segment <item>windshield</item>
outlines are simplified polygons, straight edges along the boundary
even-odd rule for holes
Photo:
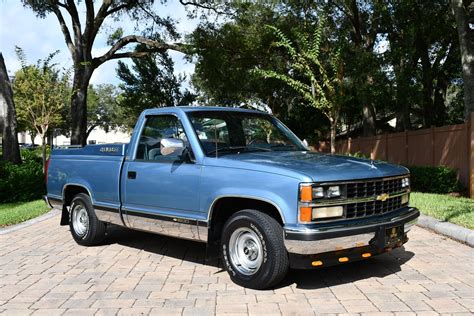
[[[271,115],[254,113],[223,111],[197,111],[188,113],[188,117],[192,123],[205,154],[209,156],[246,152],[267,151],[302,151],[306,149],[295,135]]]

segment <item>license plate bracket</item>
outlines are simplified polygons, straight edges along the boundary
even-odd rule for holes
[[[385,247],[389,247],[392,248],[399,244],[403,242],[404,233],[404,229],[403,225],[399,225],[401,226],[396,226],[388,228],[385,231]]]

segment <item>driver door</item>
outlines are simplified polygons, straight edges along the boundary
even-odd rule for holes
[[[166,114],[147,117],[145,124],[138,141],[138,145],[133,160],[124,162],[123,172],[124,178],[122,192],[122,198],[124,218],[128,226],[133,228],[191,239],[198,239],[197,224],[199,220],[199,180],[202,166],[184,160],[181,156],[180,151],[170,152],[162,148],[161,140],[165,138],[172,138],[183,141],[185,145],[189,147],[188,141],[178,116]]]

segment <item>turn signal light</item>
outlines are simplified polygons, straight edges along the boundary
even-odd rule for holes
[[[371,253],[363,253],[362,256],[363,258],[367,258],[371,257]]]
[[[343,263],[344,262],[348,262],[349,260],[349,258],[347,257],[342,257],[338,259],[339,261],[339,262]]]
[[[310,207],[300,207],[300,212],[299,217],[300,215],[300,221],[303,222],[311,222],[312,216],[312,208]]]
[[[313,261],[312,264],[312,266],[322,266],[323,264],[323,262],[321,261]]]
[[[300,201],[305,202],[311,202],[312,200],[312,186],[308,185],[304,185],[306,186],[301,186],[300,193]]]

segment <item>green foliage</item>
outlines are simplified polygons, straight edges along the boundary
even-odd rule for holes
[[[410,205],[418,208],[422,214],[434,217],[442,221],[446,221],[472,229],[474,229],[474,200],[467,198],[456,197],[447,195],[413,192],[410,196]]]
[[[320,56],[321,46],[321,40],[324,27],[324,20],[322,17],[312,33],[304,33],[298,32],[296,35],[299,40],[299,45],[295,45],[283,32],[274,26],[268,25],[266,26],[276,35],[277,41],[272,43],[272,46],[282,48],[287,52],[289,56],[287,73],[279,73],[273,70],[267,70],[258,68],[254,71],[264,78],[272,78],[283,81],[286,84],[294,89],[307,103],[322,111],[331,121],[337,121],[341,104],[336,91],[342,90],[343,76],[341,72],[342,66],[339,50],[324,56]]]
[[[29,202],[20,202],[0,204],[0,227],[17,224],[36,217],[45,213],[49,210],[49,208],[42,199]]]
[[[25,130],[31,133],[39,134],[43,139],[51,128],[59,126],[62,122],[63,118],[61,114],[65,106],[65,103],[70,94],[70,89],[68,83],[69,77],[67,73],[62,73],[51,64],[51,61],[58,52],[53,53],[43,60],[38,60],[35,65],[28,65],[22,48],[16,47],[17,56],[22,66],[20,70],[15,73],[15,79],[13,85],[14,99],[19,125]]]
[[[24,201],[29,201],[41,198],[45,193],[44,177],[41,157],[38,152],[25,150],[22,151],[23,163],[19,165],[15,165],[8,162],[0,162],[0,203]]]
[[[97,127],[101,128],[107,132],[111,129],[122,126],[123,125],[119,116],[119,112],[120,110],[118,102],[119,91],[114,85],[108,84],[102,84],[95,86],[90,85],[87,97],[88,113],[88,127],[87,136]]]
[[[193,48],[189,53],[189,58],[197,63],[192,81],[199,94],[199,102],[208,104],[231,105],[246,103],[252,100],[266,104],[277,116],[297,132],[300,137],[316,140],[327,139],[331,122],[312,105],[312,95],[328,95],[327,99],[317,98],[317,108],[328,109],[327,103],[336,98],[339,109],[338,119],[350,136],[361,135],[364,118],[363,109],[367,109],[375,120],[376,130],[386,132],[395,131],[388,121],[397,118],[396,130],[421,128],[432,121],[435,126],[463,121],[462,86],[456,28],[446,0],[438,0],[431,2],[407,1],[366,1],[288,2],[275,5],[240,3],[228,4],[232,12],[225,20],[213,23],[208,18],[187,38]],[[324,83],[325,73],[330,84],[337,88],[331,91]],[[262,80],[259,74],[276,80]],[[320,87],[312,82],[311,72]],[[314,60],[320,60],[321,68]]]
[[[411,175],[411,185],[412,191],[435,193],[440,193],[442,194],[454,192],[458,192],[462,189],[460,184],[457,179],[457,171],[454,169],[442,166],[437,167],[419,166],[409,168]]]
[[[134,126],[138,117],[143,110],[151,108],[163,107],[180,105],[183,95],[180,90],[180,84],[185,78],[174,76],[174,64],[168,53],[161,53],[159,54],[153,54],[143,58],[137,59],[132,59],[133,63],[131,68],[119,60],[117,71],[117,75],[124,82],[119,85],[122,92],[118,101],[121,109],[119,115],[125,126],[131,130]]]
[[[282,48],[288,55],[288,69],[284,72],[279,72],[269,69],[256,68],[255,73],[261,77],[268,79],[272,78],[283,82],[290,87],[308,104],[319,110],[328,118],[331,128],[331,135],[330,139],[331,147],[331,152],[335,153],[335,142],[336,130],[342,105],[346,97],[344,83],[344,65],[340,55],[340,50],[338,49],[327,51],[322,55],[322,38],[325,25],[325,19],[322,11],[316,15],[320,16],[318,23],[312,27],[312,32],[297,32],[296,36],[298,40],[295,44],[279,29],[268,24],[267,27],[276,37],[277,41],[272,43],[272,46]],[[332,42],[332,45],[338,45]]]

